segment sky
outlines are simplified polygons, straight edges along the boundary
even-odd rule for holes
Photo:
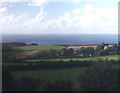
[[[17,0],[12,0],[12,2],[9,0],[1,0],[0,3],[0,30],[2,33],[3,34],[117,34],[118,32],[118,0],[110,0],[105,2],[105,0],[101,0],[101,2],[98,2],[93,0],[92,2],[89,0],[71,0],[64,2],[66,1],[58,0],[57,2],[54,0],[29,0],[29,3],[27,0],[23,1]]]

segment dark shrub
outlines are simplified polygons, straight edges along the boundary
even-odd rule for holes
[[[101,63],[97,63],[99,64],[96,64],[87,70],[85,74],[80,77],[79,76],[79,81],[80,87],[82,91],[114,91],[118,90],[118,69],[116,68],[113,69],[112,67],[111,69],[109,65],[104,63],[105,64]]]

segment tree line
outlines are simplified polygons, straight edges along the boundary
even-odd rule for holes
[[[72,68],[85,67],[89,67],[94,64],[96,63],[103,62],[103,60],[101,59],[96,60],[98,61],[80,61],[76,60],[76,61],[71,60],[66,62],[67,61],[61,61],[63,60],[57,61],[52,61],[54,62],[50,61],[41,61],[36,63],[35,61],[35,63],[31,62],[21,62],[24,64],[17,64],[18,62],[21,63],[19,59],[19,61],[16,60],[16,62],[15,60],[16,64],[13,63],[14,64],[4,65],[3,64],[3,68],[6,68],[13,71],[20,71],[31,70],[46,69],[57,69],[68,68]],[[105,61],[109,64],[114,65],[119,63],[120,61],[108,60],[107,58]],[[9,62],[11,63],[13,62]]]

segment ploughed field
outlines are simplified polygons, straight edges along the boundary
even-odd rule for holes
[[[68,49],[73,48],[71,49],[77,50],[83,47],[85,48],[90,47],[96,48],[98,46],[96,45],[87,45],[89,46],[85,45],[73,46],[67,46],[53,45],[28,45],[26,46],[14,46],[14,49],[20,50],[20,52],[14,55],[16,58],[23,58],[29,56],[31,56],[35,54],[43,51],[56,50],[60,50],[64,48]],[[49,59],[44,60],[46,61],[48,60],[55,61],[60,59],[51,59],[53,60]],[[63,59],[66,61],[70,60],[71,59]],[[73,59],[72,60],[77,60],[75,59],[77,58]],[[81,60],[85,60],[83,59],[78,59]],[[37,59],[36,61],[38,61]],[[91,58],[90,59],[91,61]]]
[[[33,46],[28,46],[16,47],[15,48],[23,50],[39,50],[37,51],[45,50],[49,50],[53,49],[58,50],[66,47],[62,46],[59,46],[55,45],[57,46],[47,45],[45,46],[41,45],[37,45],[39,46],[31,45]]]
[[[20,50],[22,51],[12,56],[15,56],[17,58],[24,58],[28,56],[33,56],[33,55],[43,51],[48,51],[52,49],[57,50],[59,50],[65,48],[64,46],[51,46],[53,45],[49,46],[51,45],[47,46],[43,46],[39,45],[38,46],[34,45],[30,46],[18,46],[13,48],[19,50]]]
[[[4,54],[10,56],[8,57],[15,56],[17,58],[24,58],[28,56],[33,56],[38,53],[44,51],[48,51],[52,49],[55,50],[60,50],[64,48],[69,49],[69,48],[73,48],[74,50],[79,49],[82,47],[92,47],[96,48],[97,45],[88,45],[88,46],[86,45],[72,46],[53,45],[23,45],[21,46],[17,44],[10,44],[12,43],[8,44],[6,43],[2,45],[7,46],[11,46],[18,51],[12,51],[8,53],[4,52]],[[120,56],[116,55],[111,55],[107,56],[96,57],[82,58],[68,58],[58,59],[60,58],[52,59],[43,59],[29,60],[25,60],[31,62],[47,61],[57,61],[61,60],[66,61],[74,60],[75,62],[75,60],[84,61],[84,60],[89,61],[93,60],[95,61],[99,59],[99,58],[104,60],[108,58],[108,60],[118,60],[118,59]],[[8,55],[9,54],[11,55]]]
[[[77,50],[83,47],[85,48],[90,47],[94,47],[92,48],[96,49],[97,45],[89,46],[85,45],[87,46],[69,46],[65,49],[70,49],[71,48],[75,50]]]
[[[41,51],[24,51],[19,53],[18,53],[14,55],[16,58],[23,58],[27,56],[30,56],[39,52]]]
[[[75,50],[77,50],[83,47],[85,48],[89,47],[93,47],[95,50],[97,47],[97,45],[82,45],[78,46],[69,46],[65,49],[70,49],[71,48]],[[106,48],[111,47],[114,45],[107,45],[109,46],[105,46],[104,49],[108,49]]]

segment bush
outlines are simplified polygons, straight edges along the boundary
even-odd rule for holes
[[[13,87],[13,76],[8,69],[3,69],[2,72],[2,91],[11,91]]]
[[[23,77],[14,81],[14,86],[13,91],[35,91],[40,87],[41,83],[40,79],[34,79],[31,77]]]
[[[109,55],[109,52],[106,48],[105,50],[100,50],[97,54],[98,56],[102,56]]]
[[[114,91],[118,90],[118,70],[116,69],[110,68],[110,67],[109,65],[104,63],[105,64],[101,63],[97,63],[99,64],[96,64],[87,70],[85,74],[78,78],[80,79],[78,80],[80,85],[80,89],[83,91]]]
[[[53,84],[49,82],[44,86],[43,91],[73,91],[73,83],[71,81],[67,80],[68,81],[58,80],[60,81],[56,80],[54,84],[53,82]]]
[[[41,84],[42,85],[44,81],[39,79],[34,79],[31,77],[23,77],[16,80],[14,78],[9,69],[3,69],[2,76],[2,90],[3,92],[10,91],[35,91],[40,88],[41,88]]]

